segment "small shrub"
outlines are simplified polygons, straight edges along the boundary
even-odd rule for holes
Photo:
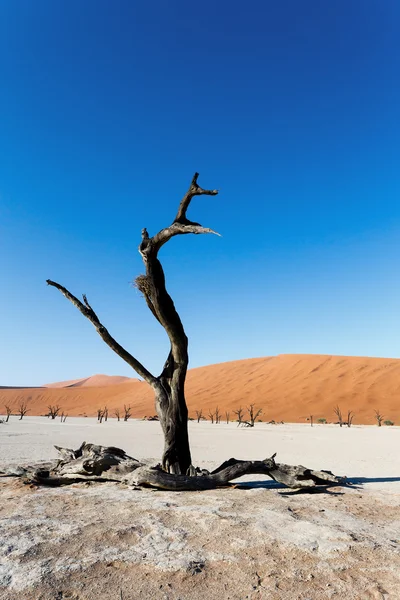
[[[393,426],[394,424],[394,422],[390,420],[385,420],[384,423],[384,425],[389,426]]]
[[[327,422],[325,418],[319,418],[317,422],[322,424],[326,424],[326,422]]]

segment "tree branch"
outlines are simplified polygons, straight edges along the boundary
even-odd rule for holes
[[[186,217],[186,213],[191,201],[194,196],[199,195],[217,195],[219,190],[205,190],[198,185],[197,180],[199,175],[200,174],[196,172],[193,177],[190,185],[188,190],[183,198],[181,202],[176,216],[174,220],[174,224],[179,223],[187,225],[199,225],[199,224],[188,220]]]
[[[83,295],[83,303],[64,287],[61,285],[49,279],[46,280],[47,284],[56,288],[73,304],[77,307],[80,312],[93,324],[96,330],[105,343],[135,370],[137,374],[141,376],[146,382],[153,386],[157,383],[157,379],[134,357],[119,344],[110,334],[107,329],[103,326],[98,317],[88,302],[86,295]]]

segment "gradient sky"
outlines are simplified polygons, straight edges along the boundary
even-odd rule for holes
[[[400,357],[400,180],[399,171],[400,127],[400,4],[395,0],[284,1],[272,2],[157,0],[149,2],[86,0],[2,0],[0,7],[0,275],[0,385],[34,385],[99,373],[136,375],[102,342],[89,322],[54,289],[46,286],[47,277],[60,282],[77,295],[84,292],[108,330],[156,375],[161,369],[169,341],[131,282],[143,269],[137,248],[144,225],[151,235],[170,222],[195,170],[200,172],[200,185],[221,190],[219,196],[198,198],[192,203],[188,217],[220,232],[223,236],[184,236],[171,240],[161,253],[169,287],[190,339],[190,366],[283,353],[316,353]]]

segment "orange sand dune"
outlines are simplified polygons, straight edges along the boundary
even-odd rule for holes
[[[222,412],[230,411],[230,419],[234,419],[233,410],[253,402],[263,409],[262,419],[266,421],[305,422],[307,416],[324,417],[330,422],[337,421],[333,411],[334,406],[339,404],[345,417],[347,410],[355,411],[354,424],[374,423],[374,409],[378,409],[388,418],[400,425],[400,359],[349,357],[322,355],[279,355],[274,357],[242,360],[193,369],[188,372],[187,389],[187,399],[190,415],[194,417],[196,409],[202,408],[205,416],[218,405]],[[21,400],[27,400],[30,406],[30,415],[46,413],[48,404],[59,404],[64,412],[70,415],[95,415],[98,408],[108,405],[110,416],[115,408],[122,408],[125,403],[133,407],[132,417],[155,414],[152,390],[144,383],[135,379],[104,385],[99,382],[110,381],[106,376],[96,376],[82,381],[97,381],[97,386],[64,382],[64,387],[31,388],[15,389],[0,389],[0,413],[5,403],[16,405]]]
[[[78,387],[90,387],[107,386],[114,385],[131,381],[136,381],[138,380],[122,376],[111,376],[99,374],[90,377],[73,380],[52,383],[48,384],[45,384],[41,387],[48,388],[55,388]]]

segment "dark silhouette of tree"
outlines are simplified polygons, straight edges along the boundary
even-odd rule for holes
[[[131,413],[132,409],[130,405],[128,405],[128,406],[124,404],[124,421],[126,422],[131,417]]]
[[[375,410],[375,420],[376,420],[379,427],[381,427],[384,419],[384,415],[381,414],[379,410]]]
[[[118,422],[120,421],[120,410],[118,407],[116,410],[115,408],[114,414],[117,418]]]
[[[48,416],[50,416],[52,420],[56,420],[55,419],[58,415],[61,409],[62,408],[58,405],[49,405],[48,408]]]
[[[6,413],[6,422],[5,420],[6,424],[9,420],[10,415],[12,415],[12,409],[11,405],[5,405]]]
[[[229,420],[230,414],[227,410],[225,413],[226,424],[229,424]]]
[[[334,409],[334,412],[337,417],[338,417],[338,421],[341,428],[343,426],[343,422],[342,413],[340,408],[338,404]]]
[[[165,276],[159,257],[160,249],[176,235],[217,233],[187,218],[187,211],[193,198],[202,195],[215,196],[218,190],[204,190],[197,184],[199,173],[195,173],[188,190],[179,205],[178,212],[171,223],[151,237],[146,228],[142,229],[142,239],[139,249],[145,268],[145,274],[138,276],[135,281],[136,286],[143,295],[149,309],[154,317],[164,329],[169,339],[170,349],[161,372],[157,377],[152,373],[114,339],[97,315],[84,294],[80,300],[65,287],[51,280],[47,280],[48,285],[56,288],[89,320],[105,343],[134,369],[139,376],[153,388],[156,408],[164,436],[164,449],[162,459],[162,468],[140,468],[144,464],[126,455],[123,450],[113,447],[105,447],[84,443],[76,451],[60,448],[60,453],[65,458],[49,471],[36,469],[33,476],[36,482],[59,484],[66,472],[76,474],[78,479],[88,473],[104,474],[104,479],[119,480],[128,473],[136,485],[149,485],[163,489],[184,490],[213,489],[246,474],[266,474],[294,489],[339,483],[341,479],[325,471],[314,471],[299,465],[294,467],[275,462],[275,453],[271,458],[258,461],[244,461],[233,459],[226,461],[211,473],[204,471],[200,473],[192,466],[188,435],[188,412],[185,397],[185,386],[188,364],[188,339],[173,301],[166,289]],[[243,410],[241,407],[236,413],[239,426],[243,420]],[[130,411],[125,410],[125,421],[130,415]]]
[[[350,428],[352,424],[354,417],[355,416],[353,411],[348,411],[347,416],[347,426]]]
[[[28,410],[28,405],[26,400],[21,400],[18,405],[18,414],[20,415],[20,419],[18,420],[22,420],[25,415],[31,410],[29,408]]]
[[[188,362],[188,340],[178,313],[166,288],[164,272],[158,254],[164,244],[176,235],[217,233],[187,218],[186,213],[193,198],[202,195],[215,196],[218,190],[205,190],[198,185],[198,173],[195,173],[188,190],[181,201],[176,215],[172,223],[150,238],[147,228],[142,230],[142,240],[139,249],[145,268],[145,274],[137,277],[135,283],[143,295],[150,311],[167,333],[170,343],[170,350],[160,376],[155,376],[114,339],[99,319],[85,295],[82,302],[63,286],[51,280],[47,280],[48,285],[55,287],[91,322],[106,344],[124,360],[153,388],[157,412],[162,426],[165,446],[162,461],[163,469],[174,474],[186,473],[191,465],[191,458],[188,435],[188,414],[184,391]]]
[[[202,420],[206,419],[204,418],[202,409],[195,411],[198,424],[201,420]]]
[[[262,410],[261,408],[257,410],[255,408],[255,403],[248,405],[247,409],[249,416],[249,418],[246,424],[251,427],[254,427],[257,418],[262,414]]]
[[[233,411],[233,412],[237,417],[238,426],[240,426],[243,422],[244,411],[242,407],[239,407],[239,409]]]
[[[214,422],[214,417],[215,417],[214,413],[210,410],[209,409],[208,415],[210,418],[212,425]]]

